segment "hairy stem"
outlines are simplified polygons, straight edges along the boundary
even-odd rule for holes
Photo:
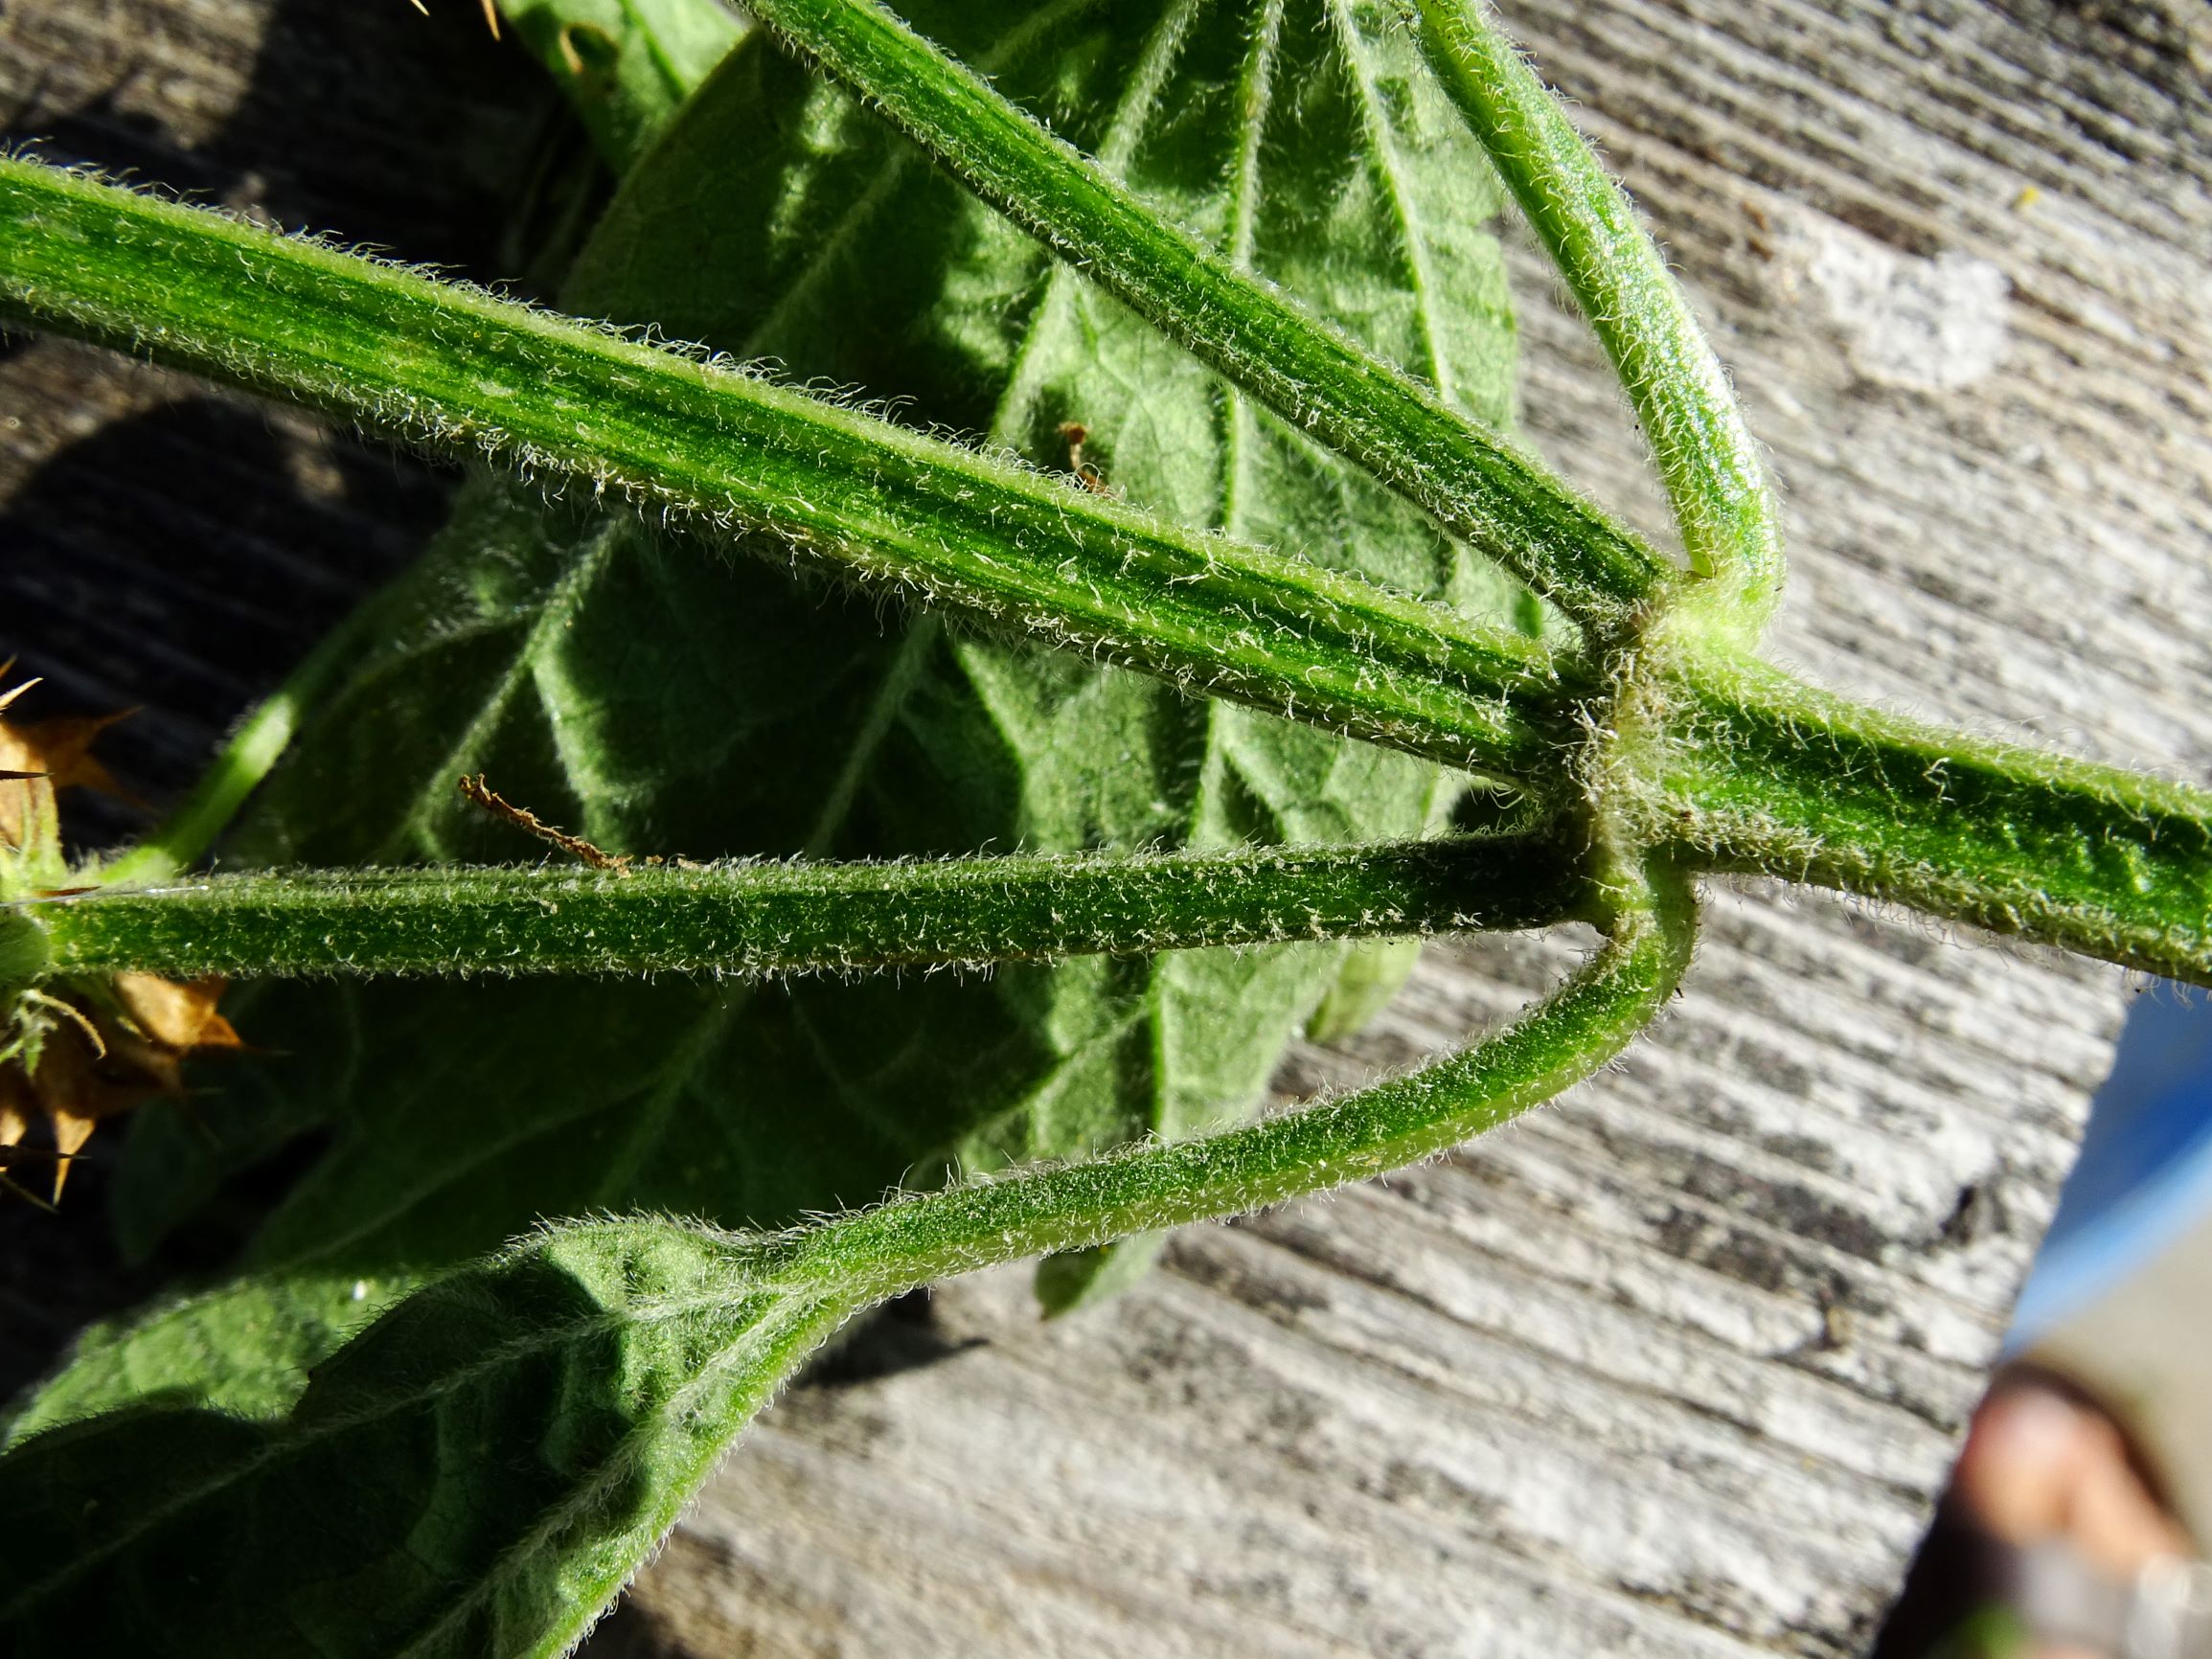
[[[1659,785],[1648,832],[1675,839],[1700,867],[1777,875],[1852,892],[2196,984],[2212,986],[2212,793],[2074,759],[1970,739],[1832,697],[1750,659],[1701,658],[1676,668],[1671,732],[1654,770]]]
[[[1201,360],[1327,447],[1347,456],[1455,533],[1505,564],[1603,637],[1612,637],[1672,577],[1667,563],[1529,461],[1261,281],[1235,269],[1137,200],[1126,188],[872,0],[761,0],[747,9],[777,34],[858,93],[987,201]]]
[[[422,1291],[317,1365],[285,1420],[268,1424],[155,1403],[28,1438],[0,1462],[0,1504],[14,1578],[0,1595],[0,1622],[45,1647],[143,1649],[184,1621],[224,1620],[209,1651],[308,1627],[326,1650],[427,1655],[561,1652],[669,1524],[698,1480],[799,1360],[855,1308],[935,1279],[1043,1250],[1095,1245],[1133,1231],[1223,1216],[1408,1163],[1492,1127],[1590,1074],[1655,1016],[1686,966],[1696,920],[1686,889],[1661,870],[1656,888],[1624,891],[1608,945],[1565,986],[1499,1035],[1413,1076],[1241,1130],[955,1188],[772,1236],[711,1234],[662,1219],[606,1218],[556,1227]],[[279,1586],[371,1579],[376,1596],[344,1627],[297,1613],[300,1600],[254,1596],[274,1575]],[[353,1467],[378,1469],[377,1504],[337,1499],[302,1546],[286,1499]],[[440,1517],[440,1528],[389,1525],[394,1512]]]
[[[136,892],[114,889],[19,906],[46,926],[53,972],[133,968],[171,975],[634,973],[654,970],[754,975],[848,970],[1526,926],[1604,916],[1604,902],[1552,830],[1540,836],[1124,857],[1012,856],[893,864],[753,863],[629,871],[453,869],[218,876],[194,885]]]
[[[1713,625],[1749,644],[1780,600],[1785,571],[1779,511],[1763,458],[1720,363],[1637,212],[1497,25],[1489,0],[1415,0],[1425,56],[1479,137],[1589,320],[1630,399],[1670,499],[1692,568],[1718,588],[1702,605]]]
[[[595,138],[604,160],[619,176],[637,161],[716,64],[741,40],[750,26],[715,0],[652,0],[643,9],[632,0],[507,0],[502,10],[525,44],[538,56]],[[301,721],[345,664],[373,601],[325,639],[233,733],[188,798],[150,837],[102,872],[104,879],[124,886],[165,882],[208,852],[288,745]]]
[[[1395,1081],[1202,1140],[1144,1148],[1071,1166],[966,1185],[901,1202],[769,1245],[767,1267],[781,1286],[858,1287],[870,1299],[1038,1251],[1088,1247],[1137,1232],[1227,1216],[1381,1173],[1448,1148],[1552,1098],[1605,1064],[1657,1015],[1689,964],[1696,928],[1695,902],[1680,878],[1661,870],[1649,889],[1623,895],[1608,942],[1565,986],[1500,1034]]]
[[[1531,699],[1559,690],[1562,669],[1540,646],[1357,579],[1170,525],[1066,483],[783,388],[408,272],[31,163],[0,160],[0,316],[127,350],[443,449],[499,454],[534,472],[620,493],[661,514],[770,534],[762,549],[956,607],[992,625],[1133,665],[1188,686],[1472,769],[1526,780],[1556,773],[1562,733]]]
[[[22,162],[0,162],[0,312],[119,345],[451,447],[473,446],[618,489],[663,510],[762,526],[837,569],[1315,723],[1557,790],[1590,690],[1537,646],[1356,580],[1158,523],[1083,490],[798,395],[377,264]],[[1591,775],[1624,799],[1599,803],[1606,818],[1706,866],[1818,881],[2183,979],[2212,983],[2212,798],[2114,770],[1946,734],[1847,704],[1694,637],[1664,655],[1676,665],[1630,699],[1652,702],[1650,731]]]

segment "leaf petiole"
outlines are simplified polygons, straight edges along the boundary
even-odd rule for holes
[[[627,872],[462,868],[213,876],[193,884],[138,891],[115,888],[17,906],[46,928],[51,972],[79,973],[127,968],[169,975],[468,974],[695,972],[749,976],[1051,959],[1074,955],[1538,926],[1608,915],[1607,899],[1579,871],[1580,860],[1553,825],[1514,837],[1123,856],[1007,856],[872,864],[777,862],[634,867]]]
[[[1348,458],[1536,587],[1604,638],[1614,636],[1674,578],[1668,563],[1512,447],[1271,287],[1219,258],[1151,211],[1106,172],[872,0],[761,0],[748,10],[774,34],[860,95],[983,198],[1175,342],[1316,441]]]
[[[498,453],[531,473],[627,496],[648,513],[771,532],[778,554],[801,553],[838,573],[953,606],[999,628],[1125,662],[1191,687],[1461,766],[1522,781],[1556,776],[1566,731],[1539,704],[1571,671],[1538,643],[1352,577],[1164,522],[1080,488],[782,387],[408,272],[29,162],[0,159],[0,316],[132,351],[448,451]]]
[[[1608,1061],[1661,1010],[1688,964],[1696,919],[1687,887],[1662,865],[1623,890],[1608,943],[1568,983],[1502,1033],[1408,1077],[1237,1130],[961,1186],[769,1237],[712,1233],[661,1219],[604,1219],[559,1226],[421,1291],[322,1361],[289,1418],[274,1423],[152,1404],[31,1435],[0,1461],[0,1534],[13,1575],[0,1594],[0,1626],[37,1641],[125,1645],[126,1631],[189,1629],[214,1651],[297,1631],[320,1609],[305,1597],[264,1606],[242,1579],[273,1557],[312,1583],[372,1575],[379,1592],[361,1616],[313,1625],[326,1651],[431,1655],[564,1652],[666,1529],[697,1482],[789,1374],[853,1310],[918,1284],[1034,1253],[1097,1244],[1135,1231],[1214,1217],[1355,1180],[1431,1155],[1552,1097]],[[442,1517],[395,1540],[384,1506],[337,1503],[302,1532],[296,1495],[325,1470],[383,1463],[400,1466],[414,1511]],[[467,1451],[422,1458],[422,1445]]]
[[[1083,1248],[1138,1232],[1220,1217],[1380,1174],[1452,1148],[1561,1093],[1608,1061],[1657,1015],[1687,969],[1694,948],[1698,907],[1685,877],[1656,859],[1615,887],[1608,942],[1566,984],[1501,1033],[1399,1079],[1203,1139],[1147,1147],[894,1202],[823,1228],[801,1231],[762,1247],[763,1282],[784,1289],[864,1286],[871,1299],[1037,1251]]]
[[[1630,203],[1497,24],[1490,0],[1413,0],[1427,61],[1460,107],[1579,303],[1627,391],[1673,507],[1692,569],[1719,591],[1697,596],[1702,621],[1737,643],[1751,645],[1779,602],[1785,574],[1779,508],[1763,459],[1725,374],[1656,245]]]

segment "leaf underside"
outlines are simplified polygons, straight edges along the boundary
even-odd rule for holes
[[[487,771],[503,793],[610,851],[637,853],[866,855],[1361,839],[1420,833],[1448,808],[1454,782],[1429,765],[1035,648],[963,636],[650,533],[635,521],[479,479],[422,564],[378,602],[375,651],[304,734],[232,850],[247,865],[514,859],[526,850],[453,794],[458,773]],[[144,1114],[124,1166],[120,1218],[127,1246],[145,1249],[231,1170],[320,1124],[335,1143],[256,1239],[227,1330],[267,1329],[317,1294],[320,1328],[342,1334],[420,1276],[482,1252],[543,1216],[638,1208],[761,1226],[1035,1155],[1070,1155],[1231,1122],[1258,1102],[1282,1046],[1325,997],[1332,1024],[1357,1018],[1411,963],[1403,948],[1305,945],[1002,969],[992,977],[753,987],[687,983],[272,986],[239,998],[239,1021],[271,1051],[200,1115]],[[1044,256],[852,102],[753,38],[741,46],[628,179],[575,272],[562,305],[702,341],[1068,466],[1063,422],[1081,422],[1106,487],[1146,505],[1540,628],[1528,596],[1359,475],[1319,453]],[[945,4],[909,16],[1165,210],[1494,422],[1510,405],[1513,342],[1487,162],[1371,8],[1324,2]],[[88,1354],[61,1386],[72,1414],[158,1386],[201,1387],[213,1364],[257,1399],[281,1397],[301,1357],[289,1350],[147,1366],[125,1342]],[[1053,1267],[1042,1288],[1062,1307],[1142,1262],[1142,1243]]]
[[[797,1361],[845,1316],[840,1303],[759,1290],[718,1241],[680,1226],[636,1221],[568,1229],[422,1291],[321,1367],[290,1410],[262,1421],[191,1402],[145,1404],[42,1435],[0,1464],[8,1502],[0,1507],[0,1626],[11,1653],[235,1655],[455,1659],[559,1651],[616,1592],[727,1445]]]
[[[862,1303],[1050,1241],[1091,1240],[1222,1215],[1414,1160],[1499,1124],[1591,1073],[1645,1026],[1680,982],[1695,936],[1695,899],[1669,875],[1574,977],[1504,1032],[1409,1077],[1219,1135],[975,1183],[770,1237],[740,1237],[647,1217],[567,1224],[421,1290],[322,1362],[288,1409],[177,1398],[54,1427],[0,1459],[0,1624],[11,1652],[376,1655],[551,1654],[575,1642],[784,1376]],[[211,1307],[171,1322],[181,1342]]]

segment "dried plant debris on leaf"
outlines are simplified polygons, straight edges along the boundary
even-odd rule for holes
[[[238,1034],[216,1009],[224,985],[216,978],[182,984],[146,973],[126,972],[5,987],[0,1011],[0,1180],[21,1192],[8,1173],[30,1162],[52,1162],[51,1196],[58,1201],[72,1162],[101,1120],[155,1098],[182,1096],[181,1061],[194,1053],[239,1049]],[[56,797],[60,789],[80,785],[129,798],[89,750],[100,734],[123,715],[56,718],[28,724],[0,718],[0,902],[14,903],[78,891],[61,850]],[[35,681],[0,692],[0,711],[9,710]],[[42,1120],[51,1148],[27,1147],[26,1138]]]

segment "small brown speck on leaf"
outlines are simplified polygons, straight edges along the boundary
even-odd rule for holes
[[[1113,493],[1097,466],[1087,461],[1084,456],[1084,448],[1090,437],[1087,427],[1081,422],[1069,421],[1060,427],[1060,435],[1068,446],[1069,469],[1085,489],[1097,494],[1109,495]]]

